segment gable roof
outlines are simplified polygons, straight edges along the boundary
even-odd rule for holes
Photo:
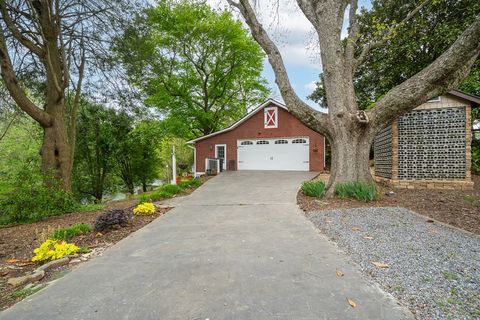
[[[457,97],[473,102],[475,104],[480,105],[480,97],[470,94],[463,92],[459,90],[452,90],[447,93]]]
[[[242,118],[228,127],[222,130],[194,139],[191,140],[186,143],[189,144],[193,144],[198,141],[212,137],[232,130],[236,128],[264,108],[271,104],[272,104],[285,110],[288,112],[288,110],[285,104],[271,98],[269,98],[264,102],[260,105],[248,113]]]

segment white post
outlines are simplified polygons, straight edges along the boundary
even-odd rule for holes
[[[170,172],[168,171],[170,171],[168,163],[166,166],[166,170],[167,178],[166,176],[167,180],[166,178],[167,182],[169,177],[170,179]]]
[[[177,174],[176,167],[176,159],[175,150],[175,146],[173,146],[172,161],[172,179],[171,183],[175,185],[177,184],[176,181]]]

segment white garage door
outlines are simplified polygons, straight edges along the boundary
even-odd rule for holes
[[[238,170],[280,170],[303,171],[309,171],[309,138],[282,138],[280,139],[247,139],[237,140],[237,148]]]

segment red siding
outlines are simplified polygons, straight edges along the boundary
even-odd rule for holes
[[[235,160],[235,171],[237,167],[237,139],[279,138],[300,137],[309,137],[310,149],[310,171],[323,171],[324,167],[324,137],[320,134],[303,125],[299,120],[282,108],[278,106],[278,128],[264,129],[264,114],[263,109],[257,112],[257,113],[234,129],[196,142],[195,144],[196,152],[196,172],[205,172],[205,158],[215,158],[215,144],[227,144],[226,157],[227,155],[226,164],[227,170],[230,170],[229,165],[231,160]],[[276,106],[273,104],[265,107]]]

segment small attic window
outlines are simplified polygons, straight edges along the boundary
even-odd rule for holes
[[[278,128],[278,108],[276,107],[269,107],[264,109],[264,127],[265,129],[270,128]]]
[[[440,102],[441,100],[441,96],[437,96],[435,97],[434,97],[427,101],[428,102]]]

